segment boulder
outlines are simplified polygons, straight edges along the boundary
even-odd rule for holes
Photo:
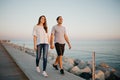
[[[80,69],[80,72],[83,73],[91,73],[91,69],[87,66],[83,69]]]
[[[79,75],[79,76],[87,80],[90,80],[92,77],[92,75],[93,74],[84,72]]]
[[[107,68],[111,67],[107,64],[103,62],[98,65],[105,68]]]
[[[86,66],[86,63],[84,64],[84,67],[82,67],[83,69],[80,69],[81,73],[79,76],[85,79],[90,80],[90,78],[92,78],[91,70],[90,67]],[[78,65],[79,66],[79,65]],[[83,65],[82,66],[83,66]],[[80,67],[79,68],[80,68]]]
[[[74,65],[74,59],[69,58],[68,60],[68,64],[69,63],[73,65]]]
[[[74,66],[70,71],[72,73],[79,76],[81,73],[80,68],[79,70],[78,66]]]
[[[49,53],[48,54],[48,63],[53,64],[55,61],[57,56],[55,54]]]
[[[74,65],[77,66],[81,61],[82,60],[76,59],[74,61]]]
[[[66,62],[70,64],[74,65],[74,59],[71,58],[63,57],[63,62],[65,62],[66,64]]]
[[[70,58],[64,57],[63,58],[63,66],[65,70],[70,71],[72,67],[73,69],[74,66],[74,60]]]
[[[110,77],[110,73],[111,75],[110,71],[106,71],[105,73],[104,71],[105,77],[106,78]]]
[[[111,73],[109,77],[105,79],[108,80],[120,80],[120,74],[116,75],[113,73]]]
[[[105,78],[106,80],[109,76],[110,78],[111,73],[113,73],[117,71],[113,68],[104,63],[105,64],[100,65],[95,68],[98,70],[100,70],[104,72]]]
[[[92,61],[87,61],[87,65],[92,71]]]
[[[84,69],[87,65],[87,63],[83,61],[80,61],[78,65],[77,65],[80,69]]]
[[[96,69],[99,70],[103,71],[106,79],[107,78],[110,76],[110,71],[108,71],[108,68],[103,67],[99,66],[98,65]]]
[[[120,71],[116,71],[115,73],[114,71],[114,75],[118,78],[119,78],[119,80],[120,80],[120,75]]]
[[[75,66],[72,64],[67,62],[63,62],[63,66],[66,71],[70,72],[70,70]]]
[[[100,70],[96,70],[95,73],[95,79],[100,80],[105,80],[104,72]]]
[[[68,58],[64,56],[63,57],[63,61],[66,62],[68,61]]]

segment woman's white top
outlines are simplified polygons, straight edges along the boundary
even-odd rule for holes
[[[49,44],[48,39],[49,41],[48,36],[48,32],[47,34],[43,26],[40,26],[36,25],[35,27],[34,25],[33,32],[33,36],[36,36],[37,38],[37,45],[40,44]]]

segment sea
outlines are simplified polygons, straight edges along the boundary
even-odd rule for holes
[[[75,59],[79,59],[85,61],[92,61],[92,53],[95,52],[95,60],[96,64],[98,64],[102,62],[104,62],[108,64],[110,66],[114,68],[119,71],[120,71],[120,40],[71,40],[72,49],[71,47],[70,51],[67,44],[65,46],[65,51],[64,56]],[[11,42],[19,45],[27,47],[33,49],[33,41],[31,40],[12,40]],[[49,49],[50,52],[54,54],[56,54],[56,53],[55,49]]]

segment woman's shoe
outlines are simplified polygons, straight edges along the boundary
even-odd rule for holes
[[[36,67],[37,72],[41,73],[40,72],[40,68],[38,67]]]
[[[48,77],[48,75],[44,70],[42,74],[44,77]]]

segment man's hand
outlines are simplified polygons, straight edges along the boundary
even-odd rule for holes
[[[71,45],[69,44],[68,43],[69,49],[71,49]]]
[[[68,45],[69,49],[71,49],[71,47],[67,34],[65,34],[64,37]]]

